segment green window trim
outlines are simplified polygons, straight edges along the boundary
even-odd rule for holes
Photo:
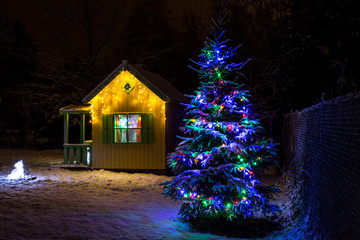
[[[142,131],[142,114],[114,114],[114,143],[141,143],[143,129]]]
[[[113,114],[103,114],[102,116],[103,144],[136,144],[153,143],[154,134],[153,113],[115,113]],[[129,126],[129,116],[134,119],[137,114],[138,116],[138,121],[135,120],[136,125]],[[126,115],[126,121],[120,121],[125,119]],[[134,136],[130,139],[130,135]],[[136,140],[140,138],[139,142]],[[126,135],[126,137],[123,136]]]

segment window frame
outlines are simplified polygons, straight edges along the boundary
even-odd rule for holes
[[[139,113],[120,113],[118,114],[113,114],[113,123],[114,121],[113,128],[114,134],[113,143],[116,144],[139,144],[143,143],[143,130],[144,132],[143,125],[143,114]],[[141,126],[142,127],[133,128],[129,128],[129,116],[131,115],[136,115],[140,116]],[[140,141],[136,142],[130,142],[129,139],[129,129],[136,129],[136,130],[140,129]],[[126,128],[120,127],[116,127],[116,117],[121,115],[126,115],[127,122],[127,126]],[[116,138],[116,131],[118,130],[122,130],[125,129],[126,131],[126,142],[118,141],[117,143]],[[121,132],[120,134],[122,134]]]
[[[105,144],[143,144],[154,143],[154,113],[134,112],[116,112],[109,114],[102,114],[102,143]],[[132,129],[141,129],[141,142],[115,142],[115,133],[116,129],[122,129],[120,128],[115,128],[115,117],[118,115],[141,115],[141,128],[129,128]]]

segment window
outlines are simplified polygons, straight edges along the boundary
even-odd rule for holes
[[[103,134],[103,143],[106,144],[117,143],[124,144],[139,143],[153,143],[153,113],[119,113],[117,114],[103,114],[102,120]]]
[[[141,115],[137,114],[135,115],[120,114],[122,115],[114,115],[114,123],[115,139],[115,143],[132,143],[141,142]]]

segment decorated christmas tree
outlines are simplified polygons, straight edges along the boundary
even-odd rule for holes
[[[191,98],[191,103],[186,105],[188,119],[184,119],[185,125],[182,129],[185,136],[181,137],[182,141],[174,152],[168,156],[168,164],[176,176],[171,180],[165,182],[163,194],[177,200],[183,201],[180,213],[185,219],[192,220],[200,218],[217,218],[232,220],[236,219],[240,220],[256,216],[258,211],[268,216],[279,211],[278,207],[270,204],[269,200],[273,194],[279,191],[276,186],[262,186],[258,179],[264,169],[274,162],[276,155],[275,145],[272,141],[261,136],[263,130],[251,109],[249,101],[249,93],[240,82],[245,78],[239,71],[248,62],[235,63],[231,62],[238,47],[231,48],[227,46],[229,40],[224,37],[226,32],[223,28],[227,18],[227,12],[221,7],[217,12],[216,17],[209,22],[211,36],[205,42],[198,61],[192,61],[197,67],[190,67],[198,72],[201,85]]]

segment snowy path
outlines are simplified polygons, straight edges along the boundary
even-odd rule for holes
[[[177,220],[177,214],[181,203],[165,198],[161,195],[162,187],[158,185],[171,177],[148,174],[140,174],[120,173],[101,170],[89,171],[73,171],[61,169],[49,169],[49,165],[62,163],[63,152],[59,150],[44,151],[0,149],[0,240],[17,239],[136,239],[169,239],[173,240],[180,239],[232,239],[211,234],[198,233],[194,232],[185,224]],[[14,163],[22,159],[26,168],[32,175],[37,176],[36,180],[28,181],[24,180],[20,181],[5,179],[13,168]],[[291,239],[278,237],[277,239]],[[276,239],[269,237],[265,239]]]
[[[46,165],[49,161],[53,165],[57,158],[61,163],[61,151],[54,155],[54,159],[45,155],[52,152],[40,153],[35,153],[29,150],[22,152],[25,164],[38,179],[31,181],[18,181],[5,179],[11,170],[14,163],[20,159],[21,151],[8,151],[0,150],[0,239],[151,239],[229,239],[209,234],[193,233],[187,226],[176,219],[180,203],[164,198],[160,195],[162,188],[158,185],[170,177],[148,174],[139,174],[119,173],[101,170],[91,171],[72,171],[60,169],[49,169]]]
[[[138,174],[116,173],[105,171],[81,172],[56,169],[50,170],[31,170],[38,178],[34,181],[23,181],[19,182],[7,180],[0,180],[0,217],[1,223],[0,227],[1,239],[27,238],[38,239],[169,239],[169,235],[173,239],[186,239],[188,230],[182,223],[174,221],[180,204],[163,198],[160,194],[161,189],[158,185],[165,177],[148,174]]]

